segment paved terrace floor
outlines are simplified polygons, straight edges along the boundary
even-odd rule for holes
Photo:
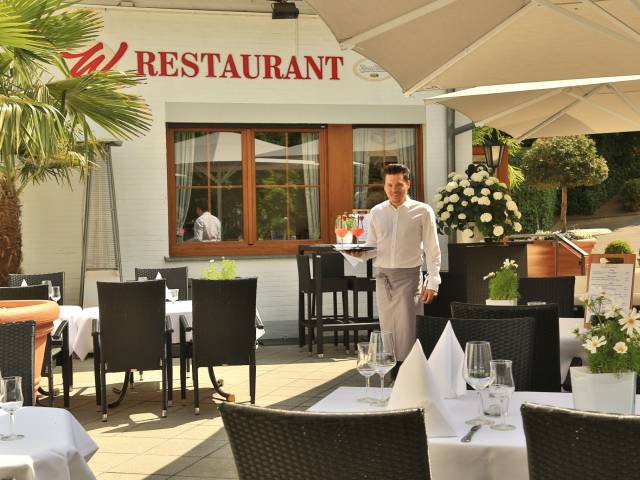
[[[226,434],[217,406],[222,400],[212,400],[212,386],[205,368],[199,369],[200,391],[200,415],[193,415],[193,390],[190,376],[187,383],[187,398],[184,404],[179,400],[179,364],[174,359],[174,401],[168,412],[167,418],[160,418],[160,371],[144,372],[143,381],[139,382],[136,374],[135,388],[129,392],[119,407],[110,410],[107,423],[102,422],[95,401],[92,358],[82,362],[74,360],[74,386],[71,399],[71,411],[100,448],[88,463],[99,480],[178,479],[206,478],[211,479],[238,479],[237,474]],[[325,359],[311,357],[294,345],[260,347],[257,352],[257,405],[293,410],[305,410],[337,387],[343,385],[364,386],[364,379],[357,372],[355,355],[346,355],[342,347],[325,346]],[[216,375],[224,380],[224,391],[235,393],[238,402],[249,402],[249,367],[216,367]],[[113,401],[117,396],[110,391],[122,381],[123,374],[108,374],[108,401]],[[54,381],[61,388],[61,376],[57,371]],[[56,406],[62,406],[61,396],[56,399]]]

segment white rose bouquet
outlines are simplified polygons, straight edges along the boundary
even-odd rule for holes
[[[453,172],[448,175],[449,181],[445,186],[438,189],[438,193],[434,197],[438,229],[441,234],[448,234],[454,230],[460,230],[465,238],[474,238],[474,226],[487,238],[501,238],[512,233],[518,233],[523,229],[519,221],[521,214],[508,192],[507,186],[484,170],[480,170],[470,176]]]

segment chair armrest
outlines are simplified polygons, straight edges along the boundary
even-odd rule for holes
[[[52,340],[57,341],[61,341],[65,331],[65,330],[68,331],[68,320],[62,320],[55,331],[51,332],[51,336]]]
[[[92,336],[94,337],[99,336],[100,332],[100,324],[98,319],[94,318],[93,320],[92,318]]]
[[[165,316],[165,333],[173,333],[173,328],[171,322],[170,316],[166,315],[168,316]]]
[[[192,331],[192,328],[187,321],[185,316],[184,315],[180,315],[179,317],[180,325],[181,330],[184,330],[186,332]]]

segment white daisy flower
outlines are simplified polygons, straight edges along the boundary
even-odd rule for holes
[[[458,215],[458,219],[462,220],[466,219],[466,214],[462,213],[461,213],[459,214]]]
[[[626,313],[623,317],[618,320],[618,322],[621,326],[621,330],[626,332],[629,336],[635,333],[640,333],[640,315],[634,307],[632,310]]]
[[[614,350],[615,351],[620,354],[624,354],[627,352],[628,348],[627,344],[625,342],[621,341],[615,344],[613,348]]]
[[[611,303],[611,304],[607,306],[604,312],[605,319],[606,318],[613,318],[617,317],[619,312],[621,309],[621,307],[615,303]]]
[[[493,196],[494,200],[501,200],[503,198],[503,194],[500,192],[494,192],[492,196]]]
[[[502,268],[509,268],[513,267],[514,268],[518,268],[518,264],[514,260],[506,258],[503,262]]]
[[[483,277],[483,280],[486,280],[490,278],[495,277],[495,272],[491,272],[489,273]]]
[[[522,229],[522,225],[520,223],[516,222],[513,223],[513,228],[515,232],[520,232]]]
[[[463,192],[464,195],[470,197],[474,195],[475,194],[475,190],[473,188],[469,187],[468,187],[464,189]]]
[[[596,353],[598,347],[602,346],[606,344],[606,339],[604,336],[600,337],[596,336],[592,336],[594,337],[587,338],[582,346],[590,352],[592,353]]]
[[[451,203],[455,203],[459,201],[460,199],[460,198],[457,194],[453,193],[449,198],[449,200]]]
[[[488,213],[483,213],[480,217],[480,219],[483,223],[487,223],[491,221],[493,217],[492,216],[491,214],[487,212]]]
[[[502,236],[504,233],[504,229],[502,226],[496,225],[493,229],[493,235],[497,237]]]

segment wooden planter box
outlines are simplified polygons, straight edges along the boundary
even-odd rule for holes
[[[578,276],[582,275],[580,265],[580,257],[575,255],[561,244],[558,249],[559,259],[559,268],[556,272],[556,248],[554,240],[537,240],[527,244],[527,256],[528,276],[533,277],[568,276]],[[575,240],[574,243],[590,254],[596,243],[596,239],[588,239],[584,240]]]

